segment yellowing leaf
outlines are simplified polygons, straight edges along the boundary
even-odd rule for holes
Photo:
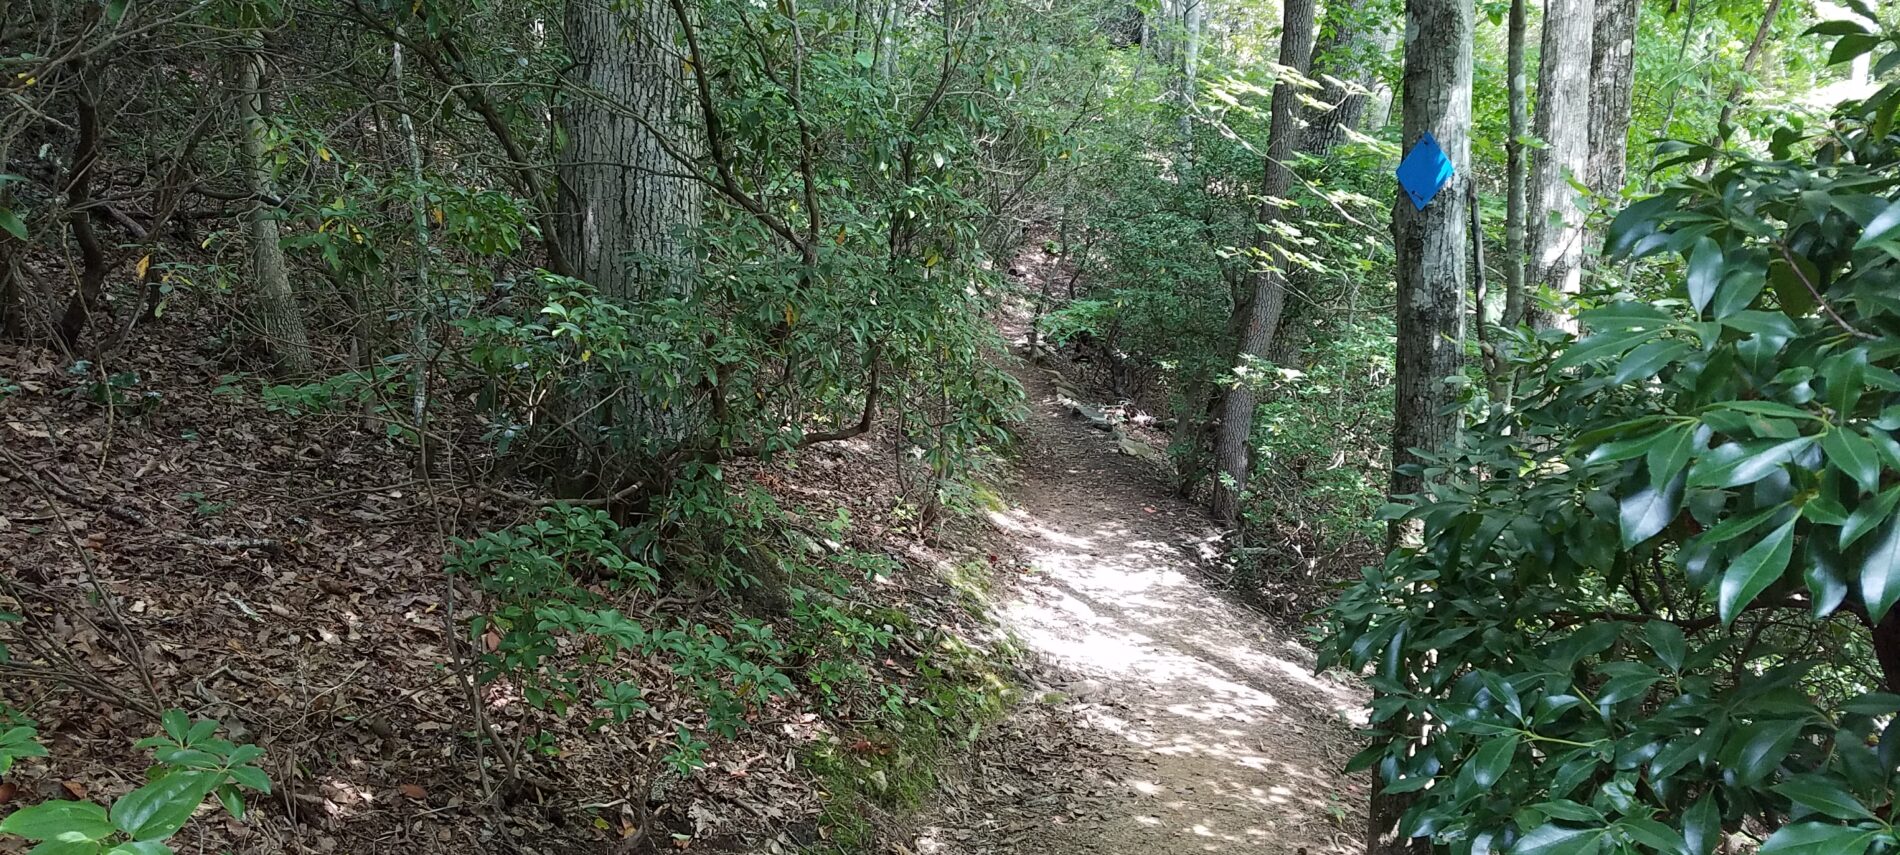
[[[318,146],[317,153],[320,160],[324,162],[329,162],[331,159],[331,154],[326,147]]]
[[[141,279],[145,277],[151,265],[151,256],[148,254],[141,258],[136,266],[136,276]]]
[[[444,220],[444,216],[443,211],[439,208],[432,208],[431,213],[434,221],[437,225],[441,225]]]

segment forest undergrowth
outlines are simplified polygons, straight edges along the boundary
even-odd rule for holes
[[[503,489],[473,492],[426,471],[357,411],[286,406],[292,389],[234,371],[209,330],[181,320],[119,355],[105,383],[34,348],[1,348],[0,555],[6,556],[8,602],[28,617],[9,638],[21,677],[0,684],[0,704],[35,723],[46,756],[22,756],[0,783],[0,803],[118,798],[135,785],[124,774],[150,762],[134,745],[165,710],[216,723],[223,740],[258,747],[270,790],[238,801],[238,816],[212,817],[207,807],[170,842],[178,851],[872,851],[934,787],[937,770],[1017,700],[1016,664],[982,597],[1001,561],[966,516],[926,530],[893,470],[901,462],[888,432],[817,448],[780,462],[727,468],[724,478],[783,510],[775,559],[787,561],[791,600],[773,614],[689,585],[638,598],[604,629],[633,653],[615,657],[612,636],[542,638],[545,650],[523,651],[505,621],[507,591],[444,580],[443,555],[469,555],[443,532],[484,531],[610,553],[617,524],[586,504],[544,506]],[[623,596],[595,577],[579,609],[597,624]]]

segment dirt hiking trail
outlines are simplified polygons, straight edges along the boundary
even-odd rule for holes
[[[1029,704],[990,739],[1004,758],[981,763],[917,841],[922,853],[1131,853],[1360,851],[1366,781],[1341,774],[1353,720],[1363,720],[1364,690],[1313,672],[1313,654],[1262,617],[1214,592],[1195,560],[1217,534],[1200,510],[1172,497],[1155,465],[1120,451],[1117,439],[1059,403],[1054,371],[1017,365],[1030,404],[1016,486],[991,520],[1014,543],[1027,569],[997,604],[1006,629],[1041,663],[1049,703]]]

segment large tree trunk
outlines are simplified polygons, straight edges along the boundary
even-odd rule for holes
[[[1272,96],[1267,157],[1265,161],[1256,243],[1264,267],[1254,275],[1252,297],[1236,308],[1236,316],[1243,319],[1236,368],[1245,369],[1245,357],[1268,358],[1285,300],[1288,259],[1278,245],[1275,226],[1285,215],[1276,200],[1289,197],[1293,181],[1290,164],[1297,148],[1299,103],[1296,86],[1284,80],[1276,84]],[[1214,450],[1219,471],[1224,477],[1214,490],[1213,511],[1217,519],[1230,524],[1236,521],[1250,466],[1250,435],[1258,393],[1243,369],[1241,382],[1227,393]],[[1314,0],[1285,0],[1279,65],[1303,75],[1309,70],[1314,40]]]
[[[1402,84],[1403,145],[1409,150],[1428,132],[1436,138],[1455,169],[1454,177],[1422,211],[1401,191],[1396,192],[1393,225],[1396,252],[1397,328],[1391,494],[1398,497],[1420,491],[1419,477],[1400,472],[1400,467],[1418,461],[1413,449],[1432,451],[1450,445],[1460,427],[1462,418],[1451,408],[1457,388],[1445,381],[1461,372],[1464,314],[1467,196],[1463,183],[1469,181],[1474,10],[1467,0],[1406,0],[1407,33]],[[1375,787],[1369,808],[1368,851],[1372,855],[1424,852],[1423,841],[1399,837],[1398,828],[1409,797],[1388,795]],[[1397,720],[1387,726],[1409,731],[1413,724]]]
[[[689,105],[685,97],[685,65],[674,48],[672,13],[663,2],[622,3],[611,0],[569,0],[566,10],[567,45],[573,61],[565,80],[571,91],[563,116],[567,141],[559,159],[561,245],[573,272],[608,296],[630,300],[666,294],[683,296],[689,263],[681,232],[698,224],[702,190],[696,181],[678,176],[693,168],[674,155],[689,156],[700,148],[692,140]]]
[[[253,256],[255,280],[250,310],[279,372],[295,375],[309,372],[313,359],[305,327],[290,281],[278,225],[279,208],[265,200],[275,198],[273,168],[268,148],[269,128],[264,117],[268,111],[267,94],[263,89],[264,65],[261,36],[252,34],[248,50],[240,57],[239,88],[239,114],[250,189],[254,199],[249,219],[249,236]]]
[[[1626,180],[1628,137],[1632,116],[1632,95],[1634,76],[1634,38],[1639,15],[1639,0],[1596,0],[1592,42],[1588,174],[1586,183],[1594,194],[1611,197],[1620,193]]]
[[[1587,181],[1590,149],[1589,77],[1594,20],[1594,0],[1550,0],[1545,4],[1535,133],[1546,145],[1532,154],[1528,198],[1529,286],[1572,295],[1580,291],[1584,212],[1569,181]],[[1536,311],[1530,313],[1537,327],[1568,326],[1571,320],[1560,313]]]
[[[1525,70],[1527,0],[1511,0],[1507,30],[1507,93],[1508,108],[1506,246],[1505,259],[1506,293],[1501,325],[1513,328],[1523,320],[1525,311],[1527,170],[1524,137],[1530,132]]]
[[[1378,81],[1375,74],[1376,62],[1395,46],[1397,30],[1386,24],[1363,30],[1357,26],[1370,0],[1345,0],[1329,7],[1324,32],[1314,52],[1313,75],[1322,85],[1317,99],[1331,106],[1327,109],[1315,109],[1308,119],[1301,148],[1308,153],[1324,153],[1344,140],[1348,128],[1359,129]]]

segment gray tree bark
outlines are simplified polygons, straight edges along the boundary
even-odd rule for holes
[[[275,197],[273,172],[268,150],[267,93],[263,88],[264,66],[261,35],[253,34],[247,39],[248,49],[239,59],[239,113],[249,188],[255,200],[248,220],[255,278],[250,309],[278,371],[299,375],[312,369],[312,356],[304,322],[290,283],[278,225],[279,209],[261,200]]]
[[[1523,321],[1525,310],[1527,167],[1525,160],[1524,137],[1530,132],[1525,70],[1527,0],[1511,0],[1507,28],[1507,95],[1508,107],[1506,247],[1504,263],[1506,279],[1505,305],[1500,321],[1502,326],[1513,327]]]
[[[1389,52],[1396,44],[1397,28],[1381,24],[1365,30],[1359,27],[1370,0],[1346,0],[1328,7],[1325,30],[1314,52],[1313,75],[1323,86],[1316,98],[1332,107],[1324,110],[1315,109],[1308,118],[1301,149],[1310,153],[1324,153],[1344,140],[1346,128],[1359,129],[1378,83],[1375,75],[1373,59]]]
[[[1237,368],[1244,367],[1246,357],[1266,360],[1272,347],[1285,300],[1288,262],[1273,228],[1286,215],[1276,200],[1289,197],[1294,179],[1290,167],[1298,143],[1300,106],[1296,86],[1283,80],[1274,87],[1255,246],[1264,257],[1264,267],[1254,274],[1252,297],[1236,309],[1236,318],[1244,318],[1239,342]],[[1239,505],[1250,470],[1250,433],[1259,394],[1242,372],[1243,380],[1226,394],[1215,444],[1216,463],[1223,480],[1215,485],[1212,510],[1216,518],[1230,525],[1238,519]],[[1284,0],[1278,64],[1304,75],[1310,67],[1314,38],[1314,0]]]
[[[1419,492],[1418,477],[1400,473],[1399,467],[1418,461],[1413,449],[1436,450],[1450,445],[1461,426],[1461,417],[1449,407],[1456,399],[1455,388],[1444,381],[1461,371],[1464,316],[1467,196],[1461,183],[1469,181],[1474,9],[1467,0],[1407,0],[1402,113],[1403,143],[1408,150],[1428,131],[1436,138],[1455,169],[1454,179],[1421,211],[1400,191],[1395,191],[1393,229],[1397,259],[1397,328],[1391,494],[1397,496]],[[1369,804],[1367,850],[1372,855],[1426,852],[1423,842],[1399,836],[1397,829],[1410,798],[1385,794],[1375,787]],[[1402,732],[1413,725],[1397,721],[1391,725]]]
[[[1611,196],[1620,193],[1626,180],[1628,136],[1632,118],[1632,94],[1634,78],[1634,40],[1639,14],[1638,0],[1596,0],[1592,45],[1589,136],[1590,153],[1586,184],[1596,195]]]
[[[698,152],[685,85],[685,64],[674,49],[674,21],[666,4],[653,0],[625,4],[611,0],[569,0],[566,9],[567,46],[573,61],[565,79],[571,93],[562,115],[567,139],[556,166],[560,184],[559,224],[563,251],[575,275],[612,297],[630,301],[665,294],[681,296],[689,279],[680,272],[690,265],[681,233],[698,223],[703,196],[699,182],[683,175],[693,168],[675,156]]]
[[[1528,193],[1528,285],[1574,295],[1580,291],[1584,211],[1569,181],[1587,181],[1590,149],[1589,75],[1594,23],[1594,0],[1549,0],[1545,3],[1535,131],[1546,146],[1532,153]],[[1572,321],[1565,315],[1540,310],[1528,313],[1538,327],[1569,326]]]

